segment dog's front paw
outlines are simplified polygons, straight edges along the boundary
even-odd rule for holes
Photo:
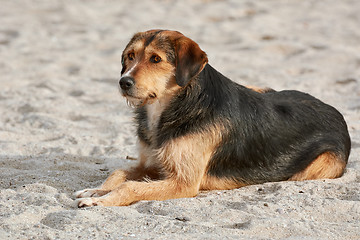
[[[82,198],[75,201],[77,207],[80,208],[96,206],[102,206],[102,204],[100,200],[98,199],[100,198]]]
[[[96,197],[100,197],[108,193],[109,192],[108,190],[96,189],[83,189],[85,190],[81,190],[74,193],[76,194],[74,194],[76,198],[83,198]]]

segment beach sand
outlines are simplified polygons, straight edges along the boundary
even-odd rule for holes
[[[360,0],[252,1],[201,1],[197,0],[173,1],[88,1],[52,0],[10,1],[2,0],[0,11],[0,224],[0,239],[360,239]],[[127,156],[137,158],[135,130],[132,111],[118,92],[118,82],[121,68],[120,57],[123,49],[134,33],[154,28],[162,28],[180,31],[197,42],[208,55],[210,64],[226,76],[241,84],[278,89],[295,89],[309,93],[338,109],[345,116],[352,140],[352,150],[345,175],[339,179],[296,182],[280,182],[249,186],[234,190],[202,192],[195,198],[160,201],[142,201],[127,207],[97,207],[78,209],[74,206],[73,192],[98,185],[116,168],[127,168],[137,163],[133,160],[127,160]]]

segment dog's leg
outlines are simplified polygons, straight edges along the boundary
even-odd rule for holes
[[[331,179],[340,177],[344,173],[346,162],[335,154],[331,152],[325,152],[319,156],[306,168],[300,172],[292,176],[288,181],[300,181],[304,180],[323,179],[327,179],[327,178]]]
[[[114,171],[105,181],[100,187],[92,189],[86,189],[76,192],[75,195],[76,198],[95,197],[99,197],[104,195],[117,188],[123,183],[128,180],[132,180],[137,181],[149,179],[159,179],[161,174],[159,173],[159,169],[152,167],[144,167],[144,164],[140,163],[138,166],[127,171],[119,169]]]
[[[116,189],[101,197],[95,198],[94,197],[90,198],[79,199],[77,203],[78,207],[101,206],[124,206],[142,200],[162,200],[178,198],[191,197],[195,196],[198,192],[199,187],[198,184],[189,184],[182,182],[175,178],[172,178],[164,180],[149,182],[143,182],[129,181],[124,183]]]
[[[104,195],[108,193],[113,189],[114,189],[123,183],[127,178],[130,172],[119,169],[120,170],[115,170],[106,180],[100,187],[91,189],[86,189],[75,192],[75,196],[76,198],[95,197],[99,197]]]
[[[243,187],[249,184],[239,181],[235,179],[223,177],[224,178],[214,177],[216,176],[211,176],[207,174],[206,173],[202,179],[200,187],[201,190],[228,190]]]
[[[94,198],[96,197],[79,199],[77,202],[78,207],[99,206],[114,206],[127,205],[140,200],[161,200],[188,197],[193,197],[198,193],[203,176],[204,176],[207,164],[216,146],[220,141],[220,133],[219,128],[213,131],[209,130],[207,134],[203,133],[188,135],[171,140],[156,152],[158,161],[162,163],[165,169],[168,174],[168,178],[163,180],[144,182],[128,181],[122,184],[117,188],[102,197]]]

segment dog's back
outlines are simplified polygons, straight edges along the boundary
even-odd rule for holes
[[[342,166],[332,177],[337,177],[342,174],[350,152],[350,140],[346,124],[341,114],[334,108],[307,94],[296,91],[290,91],[258,93],[232,82],[214,69],[208,64],[191,87],[191,91],[180,94],[168,111],[181,110],[185,111],[177,114],[176,125],[167,126],[169,130],[163,129],[159,132],[168,138],[191,132],[204,131],[201,127],[213,123],[221,122],[226,130],[223,134],[223,139],[209,162],[207,173],[211,176],[231,178],[249,184],[275,181],[288,180],[297,173],[303,170],[316,159],[323,154],[328,155],[327,159],[332,158]],[[176,120],[167,118],[165,111],[163,121],[167,122]],[[326,161],[321,164],[330,164]],[[317,169],[313,171],[321,171]]]

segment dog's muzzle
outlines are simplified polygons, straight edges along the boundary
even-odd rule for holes
[[[119,82],[120,86],[122,90],[127,91],[132,88],[135,84],[134,78],[127,76],[126,77],[122,77]]]

